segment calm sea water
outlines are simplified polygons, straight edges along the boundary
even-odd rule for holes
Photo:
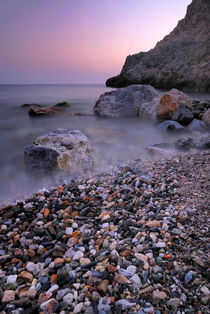
[[[79,129],[87,135],[94,145],[95,151],[96,167],[100,169],[104,169],[110,165],[130,159],[139,158],[145,154],[145,147],[150,144],[164,141],[163,136],[151,123],[144,123],[138,118],[114,119],[101,118],[96,116],[80,116],[60,115],[48,117],[31,118],[28,114],[28,108],[22,108],[21,105],[25,103],[36,103],[46,105],[53,105],[61,101],[66,101],[71,104],[70,108],[65,109],[65,113],[78,113],[93,114],[93,106],[100,95],[105,92],[111,90],[103,85],[2,85],[0,88],[0,203],[9,200],[21,199],[43,187],[49,187],[58,183],[57,178],[50,179],[42,178],[35,180],[25,172],[24,165],[24,146],[32,144],[35,138],[40,135],[58,128]],[[206,97],[206,95],[199,95],[199,97]]]

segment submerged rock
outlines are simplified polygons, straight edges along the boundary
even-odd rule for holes
[[[173,31],[162,40],[157,43],[155,47],[147,52],[141,52],[127,57],[124,65],[120,74],[107,80],[105,85],[112,87],[122,87],[134,84],[150,84],[157,88],[167,89],[175,87],[180,89],[184,89],[194,91],[205,91],[210,90],[210,76],[209,67],[210,57],[209,50],[210,39],[209,32],[210,2],[207,0],[193,0],[188,7],[186,17],[180,21]]]
[[[122,88],[106,93],[102,94],[95,104],[94,108],[94,112],[101,116],[110,117],[138,116],[140,107],[143,103],[152,101],[156,97],[160,96],[160,93],[153,88],[152,86],[148,85],[136,85],[134,86],[130,86],[126,88]]]
[[[39,137],[35,140],[33,145],[26,147],[25,152],[25,164],[28,169],[36,169],[57,170],[55,169],[64,170],[73,170],[79,167],[81,169],[89,169],[93,167],[94,163],[94,158],[93,149],[92,145],[89,140],[81,131],[77,130],[71,130],[59,129],[55,131]]]
[[[70,104],[68,102],[64,101],[65,102],[60,102],[55,105],[55,107],[70,107]]]
[[[30,116],[45,116],[52,115],[57,113],[64,112],[59,108],[53,107],[51,106],[45,107],[31,106],[28,112]]]

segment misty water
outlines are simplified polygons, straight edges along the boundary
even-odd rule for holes
[[[146,154],[145,147],[151,144],[172,140],[171,135],[167,140],[165,134],[163,134],[151,123],[141,121],[138,117],[134,118],[121,118],[115,119],[97,117],[93,113],[93,108],[96,101],[101,94],[111,90],[103,85],[1,85],[0,90],[0,203],[17,199],[22,199],[41,188],[53,186],[62,183],[62,179],[54,177],[50,179],[44,177],[37,179],[34,178],[25,171],[24,164],[24,147],[33,143],[34,139],[38,136],[59,128],[74,129],[79,129],[90,139],[94,147],[96,169],[100,170],[106,170],[109,166],[132,159],[141,158]],[[45,105],[53,105],[61,101],[66,101],[71,104],[70,108],[65,108],[65,114],[61,114],[48,117],[39,117],[33,118],[28,115],[28,108],[22,108],[21,105],[25,103],[35,103]],[[76,112],[86,114],[90,114],[90,116],[72,116],[68,114]],[[207,95],[193,95],[204,99]],[[70,176],[64,180],[71,180]]]

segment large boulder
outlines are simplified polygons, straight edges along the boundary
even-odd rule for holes
[[[151,101],[142,104],[139,109],[139,117],[143,118],[162,121],[167,120],[171,120],[176,112],[179,114],[176,115],[174,120],[178,119],[183,122],[189,121],[189,122],[193,119],[193,115],[191,111],[192,104],[189,97],[184,93],[176,89],[172,89],[172,90],[152,99]],[[180,111],[176,111],[180,108],[187,108]]]
[[[94,107],[94,112],[100,116],[109,117],[117,117],[134,116],[138,116],[140,107],[143,103],[152,101],[156,97],[160,96],[160,93],[153,88],[152,86],[148,85],[133,85],[135,86],[130,86],[126,88],[121,88],[101,95],[97,101]]]
[[[210,90],[210,56],[209,52],[210,40],[209,31],[210,9],[210,0],[193,0],[191,4],[188,6],[186,15],[184,19],[180,21],[173,31],[162,40],[152,49],[147,52],[141,52],[127,57],[124,65],[120,74],[112,78],[107,80],[106,85],[112,87],[123,87],[134,84],[150,84],[156,88],[169,89],[174,87],[187,90],[196,91],[206,91]]]
[[[59,129],[39,137],[34,141],[34,145],[25,148],[25,164],[28,169],[42,168],[47,170],[56,169],[68,171],[91,169],[94,165],[94,159],[93,148],[89,140],[81,131],[77,130],[71,130]]]
[[[173,115],[177,110],[179,107],[183,107],[183,106],[191,108],[192,104],[190,98],[184,93],[176,89],[172,89],[161,97],[158,105],[157,106],[157,118],[160,120],[168,120],[172,119]]]
[[[30,145],[25,148],[24,153],[25,166],[27,170],[30,170],[40,172],[40,171],[45,172],[50,172],[55,170],[58,169],[58,161],[59,153],[54,149],[47,147],[32,145]]]

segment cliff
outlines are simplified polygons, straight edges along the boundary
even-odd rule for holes
[[[188,6],[185,18],[180,21],[173,31],[162,40],[157,43],[155,47],[147,52],[142,52],[127,57],[124,65],[120,74],[107,80],[106,85],[110,87],[122,87],[134,84],[149,84],[157,88],[168,89],[175,87],[181,89],[190,91],[210,91],[210,0],[193,0],[191,4]]]

